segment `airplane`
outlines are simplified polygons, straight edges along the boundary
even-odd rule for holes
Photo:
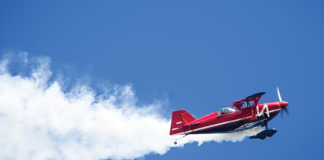
[[[260,126],[264,127],[266,129],[257,134],[248,138],[253,139],[264,139],[267,137],[271,137],[278,131],[275,129],[269,129],[268,124],[270,120],[277,116],[280,112],[283,119],[283,110],[289,115],[287,107],[289,103],[284,101],[282,101],[278,86],[277,85],[277,90],[279,102],[275,102],[259,104],[260,97],[266,93],[264,92],[257,93],[240,100],[235,101],[226,105],[218,111],[213,112],[203,117],[196,119],[188,112],[184,110],[179,110],[172,113],[171,125],[170,130],[170,135],[184,135],[182,138],[190,134],[209,134],[226,133],[237,132],[249,129]],[[175,140],[174,144],[177,144],[177,142],[180,138]]]

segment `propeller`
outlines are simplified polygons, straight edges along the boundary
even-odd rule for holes
[[[280,109],[281,118],[283,119],[283,112],[284,110],[289,117],[289,112],[287,107],[285,107],[289,104],[287,102],[283,102],[280,94],[279,88],[277,85],[277,90],[278,96],[280,103],[280,107],[281,111]]]

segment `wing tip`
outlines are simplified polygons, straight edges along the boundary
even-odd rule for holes
[[[256,93],[245,98],[249,98],[258,97],[263,95],[267,92],[258,92],[260,93]]]

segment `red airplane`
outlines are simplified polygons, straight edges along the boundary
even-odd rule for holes
[[[277,91],[279,99],[279,102],[275,102],[259,104],[260,97],[266,93],[264,92],[257,93],[240,100],[231,103],[226,105],[219,111],[212,112],[212,113],[198,119],[196,119],[188,112],[184,110],[173,111],[170,130],[170,135],[184,135],[182,138],[190,134],[204,134],[227,133],[241,131],[253,128],[259,126],[266,127],[266,129],[254,136],[251,136],[250,139],[265,139],[266,137],[270,137],[277,132],[277,130],[268,128],[268,122],[276,116],[281,112],[281,118],[283,110],[289,115],[287,108],[288,102],[282,101],[278,86]],[[173,143],[177,144],[177,140]]]

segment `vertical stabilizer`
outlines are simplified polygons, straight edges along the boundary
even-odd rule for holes
[[[189,123],[195,120],[195,118],[188,112],[184,110],[177,110],[179,111],[175,111],[172,113],[172,117],[170,131],[170,135],[172,135],[180,133],[184,131],[183,128],[184,126],[189,125]]]

